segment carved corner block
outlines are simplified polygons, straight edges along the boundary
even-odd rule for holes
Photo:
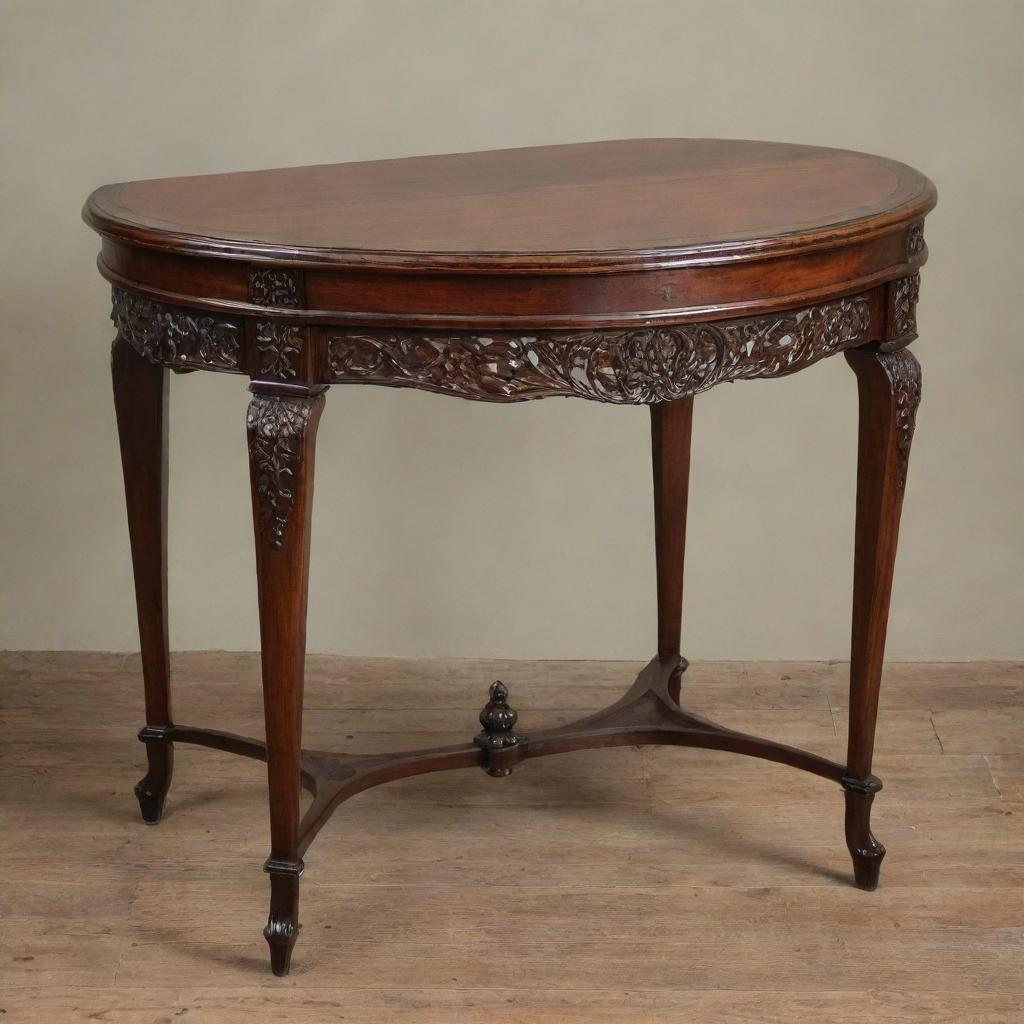
[[[885,340],[880,347],[883,351],[893,351],[907,345],[918,337],[916,317],[916,311],[920,290],[920,274],[915,274],[889,283],[887,291]]]
[[[255,305],[274,308],[292,309],[305,308],[304,284],[304,278],[301,271],[274,269],[252,268],[249,277],[249,300]]]
[[[252,350],[250,360],[250,374],[255,379],[287,382],[308,377],[303,362],[309,347],[307,341],[309,330],[295,325],[268,320],[256,322],[252,329]]]
[[[906,255],[908,262],[914,262],[919,261],[926,252],[926,244],[924,238],[924,229],[923,222],[919,222],[912,225],[908,228],[905,240],[905,245]]]

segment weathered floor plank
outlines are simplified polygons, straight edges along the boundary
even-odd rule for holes
[[[304,928],[289,979],[270,977],[260,931],[266,911],[266,815],[264,767],[212,751],[180,746],[165,820],[157,829],[142,826],[130,791],[145,758],[133,735],[142,713],[138,663],[135,656],[26,652],[0,655],[0,848],[7,883],[0,891],[0,1021],[229,1024],[262,1020],[393,1022],[697,1022],[703,1024],[894,1022],[1010,1024],[1024,1019],[1024,665],[890,665],[885,676],[876,768],[886,784],[876,803],[875,830],[890,850],[877,893],[851,887],[839,789],[811,776],[721,753],[662,748],[591,751],[528,762],[502,781],[471,770],[410,779],[361,795],[339,811],[308,854],[302,901]],[[310,658],[306,743],[371,751],[460,741],[473,733],[486,684],[498,675],[511,686],[523,729],[572,719],[619,696],[637,668],[631,664],[368,660]],[[725,723],[842,758],[846,723],[845,669],[842,664],[696,663],[685,678],[688,705]],[[174,658],[178,719],[256,734],[262,732],[258,656],[212,652]]]

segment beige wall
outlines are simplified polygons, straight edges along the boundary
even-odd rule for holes
[[[735,136],[824,144],[882,153],[919,166],[937,182],[941,203],[927,223],[932,259],[924,274],[918,353],[925,367],[925,396],[912,463],[892,615],[890,655],[901,659],[1024,658],[1021,273],[1024,2],[968,0],[657,2],[650,0],[367,0],[363,2],[4,0],[0,4],[2,269],[0,293],[3,584],[0,647],[133,649],[137,644],[108,373],[108,292],[92,266],[98,241],[78,220],[81,201],[99,183],[147,177],[629,136]],[[389,390],[334,388],[320,430],[309,649],[359,654],[641,658],[653,650],[653,565],[646,411],[556,400],[505,408]],[[686,613],[686,652],[698,658],[845,658],[848,630],[855,443],[855,380],[840,358],[786,380],[726,386],[697,399]],[[258,644],[244,436],[245,384],[235,377],[192,375],[172,381],[172,641],[176,648],[251,648]]]

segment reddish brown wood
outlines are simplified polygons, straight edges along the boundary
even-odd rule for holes
[[[152,825],[160,821],[173,770],[173,745],[163,740],[162,731],[173,725],[171,715],[167,601],[167,564],[168,372],[162,367],[149,362],[137,354],[119,333],[112,346],[111,361],[115,405],[122,460],[134,576],[145,698],[146,728],[139,734],[147,749],[148,773],[134,788],[144,820]]]
[[[297,394],[255,384],[247,418],[253,499],[269,785],[271,852],[265,867],[271,878],[271,910],[265,934],[270,947],[272,968],[276,975],[287,975],[298,930],[298,879],[303,867],[299,851],[301,727],[315,436],[324,401],[323,395]]]
[[[651,406],[656,565],[658,614],[658,656],[681,655],[683,580],[692,423],[693,399],[690,397]],[[678,702],[684,662],[671,680],[670,693]]]
[[[194,255],[230,255],[249,260],[287,257],[317,265],[472,269],[499,268],[619,269],[623,265],[652,267],[699,254],[729,260],[750,253],[787,252],[819,242],[847,241],[925,212],[935,193],[925,176],[898,162],[855,152],[789,144],[711,139],[641,139],[493,151],[156,180],[105,186],[90,196],[85,212],[94,228],[137,245],[171,248]]]
[[[472,329],[586,328],[700,322],[804,306],[908,276],[926,260],[925,249],[910,250],[906,233],[935,205],[935,190],[927,178],[905,165],[878,157],[815,147],[723,140],[650,139],[572,145],[137,182],[101,187],[85,203],[85,219],[106,237],[99,267],[112,283],[162,302],[243,314],[265,305],[294,323]],[[253,293],[249,273],[278,264],[304,276],[295,301],[277,305],[268,294]]]
[[[271,826],[271,908],[266,933],[275,974],[287,972],[298,926],[299,877],[305,850],[336,807],[363,789],[412,775],[473,766],[502,777],[528,758],[593,747],[654,743],[719,749],[783,763],[843,784],[846,795],[846,836],[858,885],[873,889],[884,850],[870,831],[870,807],[880,783],[870,772],[899,511],[920,383],[918,364],[903,348],[915,338],[920,269],[927,259],[922,220],[935,203],[935,187],[913,168],[877,157],[812,147],[709,140],[636,140],[132,183],[101,188],[86,202],[85,218],[103,237],[99,271],[114,284],[114,378],[137,591],[146,694],[149,771],[138,792],[146,820],[157,820],[170,777],[173,742],[188,742],[267,760]],[[481,717],[482,733],[455,746],[366,757],[301,749],[302,688],[314,439],[326,385],[354,383],[409,387],[498,403],[570,394],[604,402],[651,405],[658,605],[658,653],[621,701],[579,722],[538,732],[517,721],[506,691],[497,683]],[[715,724],[679,708],[680,642],[692,396],[725,381],[786,375],[843,350],[857,373],[861,397],[849,752],[846,765]],[[254,383],[248,418],[263,657],[267,743],[209,729],[172,725],[168,692],[166,617],[166,368],[248,374]],[[300,821],[299,785],[313,792],[313,802]]]
[[[865,349],[847,353],[847,359],[857,376],[859,397],[859,432],[848,756],[846,778],[847,840],[853,858],[857,883],[874,890],[885,850],[870,831],[870,807],[880,784],[871,775],[872,759],[891,590],[903,495],[916,413],[921,393],[921,370],[916,358],[906,349],[890,352]]]

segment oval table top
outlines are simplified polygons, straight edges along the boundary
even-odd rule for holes
[[[262,380],[285,366],[308,385],[362,380],[493,396],[474,379],[502,362],[491,385],[497,401],[551,389],[540,363],[559,359],[558,388],[617,401],[653,401],[645,387],[590,380],[584,388],[561,340],[547,337],[550,353],[540,356],[530,332],[572,332],[571,349],[590,358],[601,346],[618,367],[630,345],[639,345],[645,360],[668,346],[682,359],[701,352],[712,335],[678,334],[687,325],[716,325],[719,346],[746,360],[747,375],[788,372],[835,350],[875,341],[897,345],[912,339],[918,268],[926,261],[922,219],[937,201],[934,187],[924,175],[894,160],[849,151],[777,143],[702,139],[651,138],[140,181],[102,187],[89,196],[82,215],[103,238],[98,267],[115,288],[115,321],[146,350],[174,353],[167,365],[237,370]],[[196,316],[219,315],[204,328],[208,336],[244,336],[230,356],[202,341]],[[756,358],[745,338],[767,338],[785,349],[797,333],[805,343]],[[290,360],[267,356],[270,335],[286,339]],[[676,329],[654,341],[614,333]],[[456,332],[464,344],[466,365],[453,364]],[[461,373],[475,378],[461,387],[450,382]],[[183,355],[182,330],[193,339]]]

